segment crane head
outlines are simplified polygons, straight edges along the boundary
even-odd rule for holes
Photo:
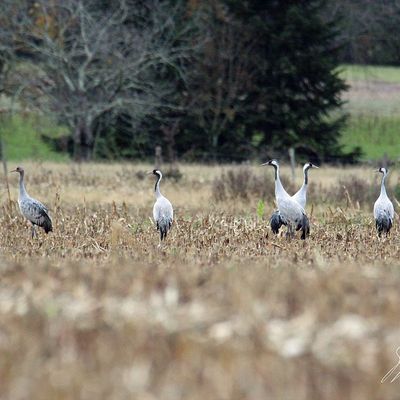
[[[154,174],[152,175],[157,175],[157,176],[161,175],[161,171],[157,169],[155,169],[151,171],[146,174],[150,175]]]
[[[23,167],[18,166],[17,168],[9,172],[17,172],[21,174],[25,173],[24,172],[24,171]]]
[[[386,168],[382,167],[381,167],[374,172],[377,172],[384,174],[382,175],[387,175],[388,171]]]
[[[314,164],[310,162],[308,162],[304,165],[303,170],[307,170],[311,168],[318,168],[316,169],[320,168]]]
[[[278,167],[279,165],[278,161],[274,159],[270,160],[267,162],[260,165],[262,166],[271,165],[275,167]]]

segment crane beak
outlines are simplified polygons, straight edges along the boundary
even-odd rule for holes
[[[319,167],[313,164],[313,168],[319,169]]]
[[[271,165],[270,161],[267,162],[260,165],[261,166]]]
[[[18,171],[15,169],[10,171],[9,172],[9,173],[16,172]]]
[[[153,174],[153,171],[149,171],[151,172],[147,172],[147,175],[149,175]]]

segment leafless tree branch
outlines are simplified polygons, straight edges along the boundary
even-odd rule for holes
[[[94,123],[99,116],[107,112],[131,114],[132,119],[139,121],[149,115],[159,113],[163,108],[174,107],[169,101],[169,96],[174,86],[169,84],[163,75],[168,69],[184,80],[185,75],[184,62],[192,50],[189,41],[177,37],[176,19],[160,0],[150,0],[144,3],[136,0],[115,0],[109,8],[101,8],[97,0],[38,0],[32,3],[27,0],[4,0],[8,7],[2,6],[7,12],[8,25],[0,28],[0,42],[4,44],[12,32],[16,32],[7,49],[12,45],[28,55],[23,67],[16,68],[15,78],[25,83],[24,97],[33,105],[44,111],[56,115],[59,121],[68,126],[73,134],[76,158],[90,159],[94,141]]]

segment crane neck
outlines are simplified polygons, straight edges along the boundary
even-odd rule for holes
[[[282,184],[280,180],[279,171],[279,166],[273,165],[273,166],[275,170],[275,192],[276,196],[280,193],[285,192],[285,191]]]
[[[156,174],[157,176],[157,180],[155,184],[155,192],[156,198],[158,198],[162,196],[160,190],[160,182],[162,178],[162,176],[161,172]]]
[[[22,198],[27,196],[27,194],[24,183],[24,172],[20,172],[19,183],[19,197]]]
[[[387,173],[383,174],[381,184],[381,190],[380,194],[383,195],[387,195],[385,186],[385,182],[387,174],[385,174]]]
[[[308,184],[308,173],[309,167],[305,167],[303,172],[304,174],[304,179],[303,186],[307,186]]]
[[[308,181],[308,168],[304,168],[303,170],[304,178],[303,183],[301,187],[298,192],[302,193],[307,191]]]

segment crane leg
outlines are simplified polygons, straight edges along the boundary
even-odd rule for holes
[[[294,236],[294,232],[292,224],[288,223],[287,226],[286,238],[289,240],[291,240]]]
[[[32,240],[36,235],[37,237],[37,233],[35,227],[35,226],[32,222],[32,229],[31,227],[32,231]]]

